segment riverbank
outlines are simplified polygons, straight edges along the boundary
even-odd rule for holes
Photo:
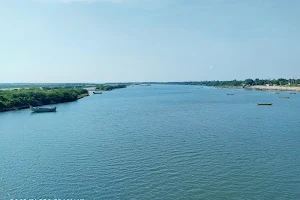
[[[90,95],[86,89],[65,89],[49,90],[45,90],[34,88],[36,89],[28,89],[5,91],[0,91],[0,112],[3,112],[15,110],[25,109],[29,107],[29,104],[35,107],[38,106],[42,106],[46,105],[63,103],[68,102],[72,102]]]
[[[284,91],[295,91],[300,92],[300,86],[270,86],[260,85],[257,85],[253,86],[249,86],[245,88],[249,89],[264,90],[269,90]]]
[[[125,84],[106,84],[102,85],[98,85],[95,89],[97,91],[110,91],[112,90],[125,88],[128,86]]]

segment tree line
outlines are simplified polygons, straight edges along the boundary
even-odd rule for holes
[[[282,78],[270,80],[271,79],[261,79],[255,78],[257,79],[248,79],[241,81],[243,80],[220,81],[219,80],[211,81],[199,81],[179,82],[168,82],[164,84],[170,84],[189,85],[201,85],[206,86],[225,87],[240,87],[244,86],[263,85],[267,85],[265,84],[274,85],[289,85],[293,86],[300,85],[300,79],[286,79]]]
[[[41,88],[44,90],[49,90],[65,88],[68,89],[81,88],[94,87],[98,84],[88,83],[0,83],[0,89],[3,88],[16,88],[25,89],[37,87],[35,88]]]
[[[25,108],[29,106],[29,104],[33,106],[39,106],[43,105],[61,103],[75,101],[79,98],[83,97],[88,95],[88,90],[80,88],[76,89],[68,89],[64,88],[55,90],[43,90],[39,88],[31,88],[32,89],[9,90],[11,91],[4,90],[0,90],[0,111],[4,111],[16,109]]]
[[[118,84],[112,85],[105,84],[101,85],[98,85],[96,88],[96,90],[107,91],[113,90],[116,89],[126,88],[128,86],[125,84]]]

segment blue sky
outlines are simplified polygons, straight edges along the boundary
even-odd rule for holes
[[[300,12],[300,1],[294,0],[285,1],[280,0],[183,0],[1,0],[0,8],[0,82],[113,82],[136,81],[153,81],[226,80],[252,78],[300,78]]]

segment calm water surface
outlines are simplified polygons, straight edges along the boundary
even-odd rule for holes
[[[220,89],[195,86],[176,86],[154,85],[150,87],[135,87],[107,92],[102,95],[93,95],[73,103],[59,104],[56,113],[31,114],[29,110],[0,113],[0,199],[34,198],[113,199],[300,199],[300,94],[290,95],[291,99],[279,99],[279,95],[286,96],[289,92],[282,92],[278,95],[270,91],[255,91]],[[274,106],[257,106],[257,102],[273,102]],[[235,93],[228,97],[226,93]]]

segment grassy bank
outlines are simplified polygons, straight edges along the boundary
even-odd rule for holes
[[[83,97],[88,96],[88,91],[84,89],[67,89],[47,90],[43,90],[39,88],[32,89],[22,89],[18,90],[4,91],[0,90],[0,112],[19,109],[28,108],[30,103],[33,106],[40,106],[44,105],[62,103],[67,102],[71,102]]]

